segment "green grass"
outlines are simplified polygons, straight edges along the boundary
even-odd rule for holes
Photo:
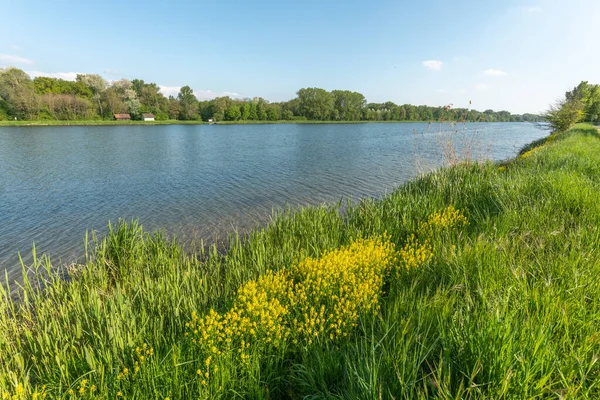
[[[530,153],[500,167],[494,163],[463,165],[434,172],[406,184],[380,200],[366,199],[355,205],[326,205],[275,214],[270,225],[257,229],[244,238],[231,235],[227,253],[213,248],[191,255],[159,234],[148,234],[135,222],[115,226],[89,250],[86,264],[56,271],[46,259],[37,260],[14,302],[5,291],[0,302],[0,389],[13,395],[22,383],[24,399],[43,387],[49,398],[117,398],[118,392],[130,399],[248,398],[253,399],[547,399],[600,399],[600,140],[596,127],[580,124],[568,132],[554,135]],[[378,314],[362,317],[349,338],[254,355],[243,369],[226,360],[216,380],[206,391],[196,372],[205,362],[185,333],[193,311],[202,315],[212,308],[222,312],[230,307],[236,288],[268,271],[286,267],[305,257],[317,257],[362,236],[388,234],[399,249],[428,215],[450,205],[462,210],[470,223],[465,227],[434,236],[432,261],[420,267],[388,276]],[[126,379],[117,377],[136,360],[135,348],[146,343],[155,350],[136,375]],[[83,380],[87,380],[83,396],[76,396]]]

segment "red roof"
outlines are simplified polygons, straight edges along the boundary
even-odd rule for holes
[[[154,118],[155,116],[154,114],[150,113],[144,113],[142,114],[143,118]]]
[[[131,118],[130,114],[114,114],[114,118],[118,120],[130,120]]]

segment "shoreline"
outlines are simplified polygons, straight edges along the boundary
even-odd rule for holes
[[[500,123],[540,123],[527,121],[517,122],[506,122],[498,121],[492,122],[462,121],[459,122],[455,121],[321,121],[299,120],[265,121],[223,121],[212,123],[201,121],[166,120],[164,121],[124,121],[102,120],[60,121],[48,120],[50,121],[0,121],[0,127],[27,127],[64,126],[145,126],[168,125],[275,125],[280,124],[284,125],[297,124],[317,125],[338,124],[342,125],[347,124],[389,124],[396,123],[400,124],[421,123],[454,123],[458,124],[467,123],[487,123],[491,124]]]

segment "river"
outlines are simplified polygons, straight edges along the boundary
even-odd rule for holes
[[[372,123],[364,124],[189,125],[133,126],[0,127],[0,270],[7,269],[12,280],[20,271],[18,252],[29,262],[34,241],[38,254],[47,253],[55,263],[72,262],[82,255],[85,230],[105,232],[108,221],[137,218],[147,230],[161,229],[185,243],[203,239],[210,241],[234,230],[245,231],[267,221],[273,209],[382,195],[419,174],[440,166],[449,141],[462,153],[468,151],[476,157],[497,160],[513,157],[522,146],[548,134],[529,123],[469,123],[460,125],[412,123]]]

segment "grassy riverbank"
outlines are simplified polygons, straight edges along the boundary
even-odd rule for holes
[[[47,261],[39,260],[32,273],[45,283],[43,293],[34,279],[25,282],[20,301],[14,303],[5,292],[0,303],[0,398],[96,398],[107,399],[270,398],[274,399],[327,398],[359,399],[426,398],[600,398],[600,256],[597,251],[600,238],[600,139],[596,128],[581,124],[570,131],[551,136],[504,165],[463,165],[438,171],[405,184],[381,200],[367,200],[347,208],[344,215],[336,204],[276,215],[269,226],[253,231],[244,242],[232,235],[228,253],[210,251],[189,257],[177,244],[146,233],[135,223],[113,227],[107,237],[97,241],[86,265],[69,267],[70,280],[65,280],[65,271],[55,274]]]

